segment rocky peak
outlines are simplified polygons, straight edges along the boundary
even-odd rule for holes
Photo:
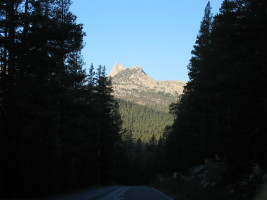
[[[112,78],[114,93],[113,93],[115,97],[121,99],[143,105],[150,105],[154,107],[158,105],[162,107],[162,104],[165,108],[167,110],[170,103],[177,101],[179,95],[183,94],[183,88],[186,83],[181,81],[157,81],[147,75],[140,66],[136,66],[129,68],[123,68],[120,64],[116,64],[111,71],[110,75]]]
[[[146,75],[147,75],[144,71],[141,66],[134,66],[128,69],[132,70],[130,71],[136,71],[134,72],[142,73]]]
[[[117,62],[113,67],[109,75],[111,77],[115,76],[117,74],[122,71],[126,69],[127,68],[124,68],[121,64]]]

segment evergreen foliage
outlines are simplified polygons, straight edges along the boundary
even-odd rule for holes
[[[267,22],[266,3],[262,0],[224,0],[219,13],[212,19],[210,4],[208,2],[200,28],[189,65],[189,81],[178,104],[172,105],[172,111],[175,115],[175,123],[167,130],[167,138],[166,142],[168,170],[184,169],[202,162],[206,158],[213,158],[217,153],[228,164],[225,179],[228,183],[241,179],[243,175],[250,171],[254,163],[259,163],[262,167],[267,167],[267,162],[265,154],[267,152],[266,145],[267,139],[266,134],[267,109],[266,111],[267,87],[266,70]]]
[[[157,140],[155,135],[152,135],[148,141],[143,141],[140,137],[135,140],[131,131],[124,130],[122,133],[122,145],[121,149],[124,153],[121,152],[120,155],[119,168],[122,169],[117,176],[117,180],[118,180],[120,184],[131,185],[139,185],[150,184],[155,177],[157,173],[163,170],[162,166],[165,166],[162,158],[164,158],[165,154],[163,155],[164,152],[162,151],[165,146],[162,148],[161,143]]]
[[[157,138],[157,141],[162,134],[162,133],[165,127],[171,125],[173,122],[173,116],[168,113],[155,110],[149,107],[132,103],[132,102],[125,101],[120,99],[117,99],[117,100],[119,104],[119,112],[121,116],[122,122],[122,129],[129,131],[133,134],[133,136],[136,140],[141,137],[143,142],[149,142],[149,141],[153,134],[156,140]]]
[[[92,65],[88,74],[82,69],[83,63],[81,53],[84,33],[81,24],[76,24],[76,17],[69,11],[70,1],[66,0],[51,1],[47,0],[38,1],[32,0],[13,0],[11,1],[1,1],[0,6],[0,91],[0,156],[1,160],[0,169],[0,191],[1,197],[13,197],[17,198],[39,196],[76,188],[105,183],[111,180],[113,169],[116,144],[121,142],[120,133],[121,122],[118,111],[118,106],[111,95],[112,89],[111,80],[105,76],[105,68],[100,66],[95,73]]]

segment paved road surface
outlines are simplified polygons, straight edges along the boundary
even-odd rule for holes
[[[100,189],[93,190],[86,192],[76,194],[60,198],[57,198],[57,200],[171,200],[173,199],[169,197],[157,190],[153,188],[144,186],[111,186],[113,187],[98,188]]]

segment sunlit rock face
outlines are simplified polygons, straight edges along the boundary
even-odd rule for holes
[[[147,75],[144,71],[141,66],[134,66],[130,68],[126,68],[117,62],[112,69],[109,75],[112,79],[113,87],[114,91],[113,95],[117,98],[143,105],[146,105],[151,107],[155,107],[162,111],[168,111],[169,104],[177,101],[179,96],[183,93],[183,89],[187,82],[179,81],[159,81],[155,80]]]
[[[122,71],[126,69],[127,68],[124,68],[121,64],[117,63],[116,63],[112,69],[109,75],[111,77],[115,76],[117,74]]]

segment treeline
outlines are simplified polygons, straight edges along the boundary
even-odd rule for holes
[[[142,139],[142,142],[148,142],[151,138],[153,134],[156,139],[159,139],[166,126],[170,126],[173,122],[174,119],[172,115],[168,113],[155,110],[147,106],[140,105],[130,102],[119,99],[116,100],[119,104],[119,111],[122,121],[122,129],[128,132],[130,131],[133,135],[135,142],[138,138]]]
[[[145,184],[149,185],[155,178],[158,173],[167,170],[164,157],[166,156],[166,148],[164,140],[165,137],[161,136],[157,139],[153,133],[147,141],[140,138],[135,139],[133,133],[130,131],[124,130],[122,133],[122,140],[123,142],[121,147],[123,151],[120,152],[120,157],[119,161],[121,170],[116,170],[119,172],[119,176],[117,176],[117,183],[127,185],[145,185]]]
[[[0,125],[0,198],[14,197],[18,198],[40,196],[87,186],[107,183],[114,178],[116,161],[117,144],[121,144],[120,127],[121,122],[118,112],[117,104],[111,95],[112,89],[110,80],[105,75],[105,68],[100,66],[95,71],[93,65],[87,74],[83,69],[83,63],[81,55],[84,34],[82,25],[76,23],[76,18],[69,10],[70,0],[0,0]]]
[[[192,57],[188,66],[190,79],[178,104],[171,106],[176,116],[174,124],[167,130],[166,144],[167,170],[172,171],[186,169],[192,166],[202,163],[205,158],[214,158],[217,154],[226,164],[226,171],[224,177],[225,183],[231,183],[242,179],[244,175],[249,174],[254,164],[257,163],[266,170],[267,164],[266,154],[267,150],[267,126],[267,47],[267,18],[266,1],[260,0],[224,0],[218,14],[212,17],[210,2],[208,3],[192,53]]]

